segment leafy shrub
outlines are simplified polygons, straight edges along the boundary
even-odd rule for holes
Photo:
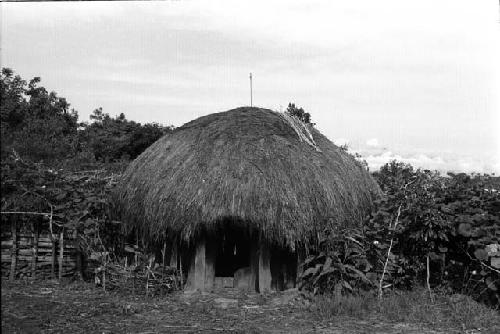
[[[498,179],[483,175],[450,174],[445,177],[431,171],[414,169],[409,165],[393,161],[374,174],[384,194],[376,203],[374,210],[360,229],[341,232],[333,231],[325,235],[325,240],[316,254],[308,258],[304,265],[303,286],[310,290],[321,293],[333,291],[342,287],[341,292],[358,291],[370,287],[365,282],[364,277],[383,288],[412,289],[424,284],[453,293],[463,293],[494,307],[500,307],[500,245],[500,196]],[[345,264],[355,267],[359,272],[346,270]],[[357,254],[353,257],[362,261],[352,261],[349,254]],[[351,238],[357,242],[347,242]]]
[[[338,294],[350,293],[368,289],[374,286],[374,282],[370,280],[367,276],[372,266],[368,260],[366,249],[366,245],[363,244],[363,236],[360,231],[353,229],[348,229],[344,230],[339,229],[325,232],[319,247],[320,252],[307,258],[303,265],[302,282],[302,287],[315,293],[319,292],[334,292]]]

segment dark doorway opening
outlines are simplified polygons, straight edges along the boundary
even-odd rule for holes
[[[250,236],[236,226],[230,226],[230,224],[226,224],[224,229],[220,230],[217,236],[215,236],[216,257],[215,264],[215,277],[232,277],[238,269],[250,266],[250,249],[251,245]]]

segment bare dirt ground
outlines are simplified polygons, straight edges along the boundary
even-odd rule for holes
[[[12,283],[2,280],[1,297],[2,333],[176,333],[322,333],[326,334],[347,333],[450,333],[450,330],[433,330],[413,324],[392,323],[378,319],[362,319],[346,318],[320,319],[313,311],[310,302],[293,294],[287,293],[277,293],[263,296],[246,294],[229,290],[215,294],[193,294],[177,293],[158,298],[107,292],[85,283],[72,283],[64,284],[53,281],[31,283],[21,282]]]

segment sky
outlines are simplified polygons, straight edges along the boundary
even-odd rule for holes
[[[374,170],[393,158],[426,169],[500,174],[500,7],[497,0],[445,0],[257,1],[182,1],[1,3],[1,66],[11,68],[25,79],[41,76],[43,86],[66,98],[85,122],[93,110],[99,107],[111,115],[125,114],[131,120],[179,126],[200,116],[250,104],[249,73],[253,73],[253,105],[283,111],[290,101],[310,112],[319,130],[337,144],[348,144],[351,151],[360,153]]]

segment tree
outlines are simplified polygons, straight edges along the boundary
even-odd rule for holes
[[[24,94],[26,83],[19,75],[14,76],[13,71],[8,68],[2,68],[1,77],[1,92],[0,90],[1,97],[0,112],[1,118],[2,134],[10,128],[18,126],[22,121],[24,108],[26,108],[27,104]]]
[[[54,92],[49,92],[43,87],[38,84],[42,81],[38,76],[30,80],[28,84],[17,75],[9,68],[3,68],[1,75],[1,89],[2,105],[1,109],[2,131],[2,156],[13,148],[22,156],[36,161],[45,160],[56,160],[70,157],[76,152],[77,124],[78,116],[76,110],[69,110],[70,105],[65,98],[60,97]]]
[[[84,129],[80,134],[81,140],[87,148],[94,156],[96,160],[105,161],[112,161],[134,159],[153,143],[165,134],[171,131],[174,127],[170,126],[165,127],[155,123],[149,123],[142,125],[136,122],[127,120],[125,115],[122,113],[114,118],[108,114],[103,112],[101,108],[97,108],[89,118],[94,121],[89,124],[85,124]]]
[[[303,108],[297,108],[294,103],[289,103],[287,108],[285,112],[288,114],[297,118],[303,122],[307,124],[311,124],[314,125],[314,123],[311,123],[311,115],[303,110]]]
[[[40,85],[41,81],[40,77],[36,77],[27,82],[18,75],[14,75],[14,71],[8,68],[3,68],[1,74],[1,146],[3,158],[14,149],[22,158],[34,161],[56,162],[60,160],[72,159],[78,156],[77,160],[91,160],[108,161],[135,158],[154,142],[166,133],[172,130],[172,126],[165,127],[155,123],[142,124],[127,120],[125,114],[121,113],[116,117],[111,117],[100,108],[96,109],[90,117],[91,124],[78,122],[78,115],[65,98],[59,96],[54,92],[48,92],[46,88]]]

